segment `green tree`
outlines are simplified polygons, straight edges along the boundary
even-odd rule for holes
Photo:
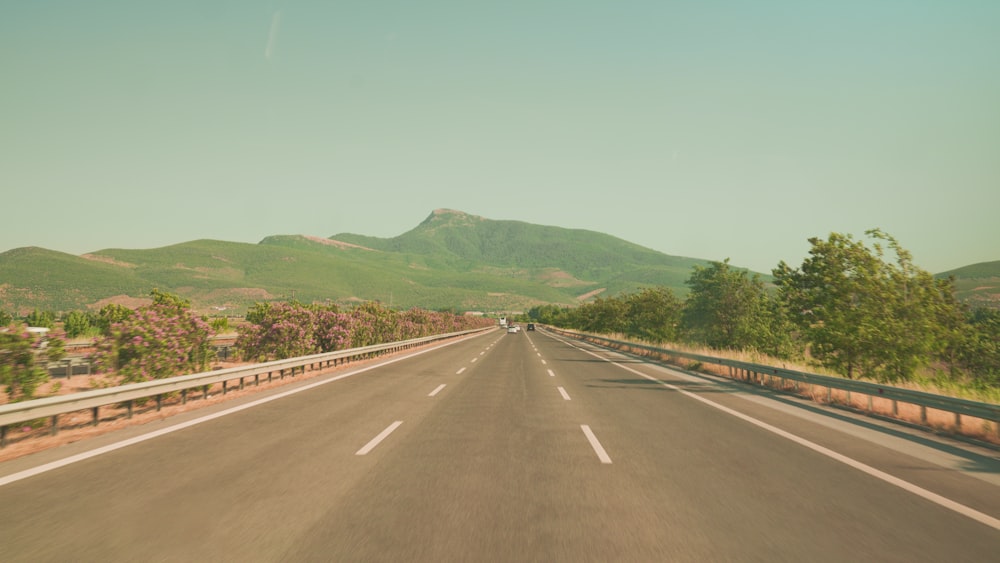
[[[799,268],[793,269],[783,262],[773,271],[781,299],[808,343],[811,355],[824,365],[852,378],[860,374],[886,380],[910,378],[917,369],[944,354],[949,342],[948,329],[954,327],[958,312],[951,280],[936,280],[928,273],[914,266],[910,255],[896,240],[876,228],[865,233],[875,241],[871,248],[847,235],[832,233],[827,240],[812,237],[810,255]],[[882,243],[886,243],[896,256],[895,263],[886,262]]]
[[[6,326],[12,323],[14,318],[11,314],[4,310],[0,310],[0,327]]]
[[[117,323],[122,322],[129,318],[134,312],[127,307],[117,304],[110,303],[102,307],[98,313],[97,326],[100,330],[101,334],[105,336],[110,336],[111,332],[111,326]]]
[[[46,367],[49,361],[57,361],[65,355],[62,339],[35,335],[26,331],[26,327],[22,325],[13,330],[0,333],[0,384],[5,385],[5,390],[12,402],[33,399],[37,388],[50,379]]]
[[[68,338],[75,338],[84,335],[90,331],[92,327],[92,320],[90,315],[81,311],[70,311],[63,320],[63,327]]]
[[[739,349],[758,348],[766,339],[771,322],[767,297],[763,284],[757,275],[749,276],[747,271],[730,267],[728,258],[722,262],[711,262],[709,267],[695,266],[692,274],[686,283],[691,289],[685,303],[682,317],[684,330],[689,338],[715,348],[728,348]]]
[[[681,318],[682,303],[673,293],[670,289],[662,287],[641,289],[638,293],[627,295],[624,299],[626,307],[626,334],[651,342],[665,342],[676,341],[677,333]]]
[[[35,308],[26,318],[25,320],[29,327],[42,327],[52,329],[55,327],[56,316],[54,312],[50,311],[41,311]]]

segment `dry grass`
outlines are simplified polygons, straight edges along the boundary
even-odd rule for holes
[[[920,426],[939,432],[967,437],[987,443],[1000,444],[1000,431],[992,421],[895,401],[886,398],[811,385],[769,376],[764,374],[751,375],[753,383],[805,398],[821,404],[828,404],[884,418],[893,419]],[[776,359],[759,353],[735,351],[722,351],[705,348],[686,346],[671,343],[663,346],[681,352],[728,359],[833,377],[841,377],[825,369]],[[624,347],[622,351],[645,357],[692,371],[746,381],[746,375],[725,366],[704,363],[680,357],[663,354],[653,354],[640,348]],[[896,387],[960,398],[991,402],[992,397],[959,387],[943,388],[928,382],[904,382]],[[626,340],[621,334],[606,337],[621,341]]]

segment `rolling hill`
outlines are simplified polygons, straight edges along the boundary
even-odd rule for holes
[[[975,264],[937,274],[936,277],[943,278],[951,277],[955,278],[956,294],[959,299],[973,306],[983,306],[995,308],[1000,308],[1000,260]]]
[[[110,301],[134,303],[155,287],[188,297],[201,312],[242,314],[253,302],[280,299],[347,304],[376,299],[395,307],[452,308],[462,310],[520,310],[547,303],[569,305],[597,295],[610,295],[648,285],[665,285],[683,293],[692,266],[705,261],[670,256],[600,233],[543,226],[513,221],[495,221],[451,210],[437,210],[413,230],[394,238],[382,239],[346,233],[327,239],[301,235],[271,235],[257,244],[199,240],[153,249],[107,249],[80,257],[38,248],[20,248],[0,254],[0,308],[23,314],[34,308],[62,311],[98,307]]]
[[[107,249],[80,257],[31,246],[0,253],[0,309],[22,315],[36,308],[57,311],[96,309],[111,301],[134,306],[146,300],[151,289],[157,288],[187,297],[201,313],[241,315],[257,301],[295,299],[305,302],[330,302],[346,305],[374,299],[393,307],[493,311],[519,311],[541,304],[571,305],[598,296],[610,296],[648,286],[665,286],[683,296],[692,268],[708,261],[663,254],[599,232],[487,219],[453,210],[439,209],[413,229],[397,237],[380,238],[344,233],[325,238],[301,235],[273,235],[255,244],[200,239],[155,249]],[[973,265],[938,275],[955,277],[960,298],[976,305],[1000,306],[1000,261]]]

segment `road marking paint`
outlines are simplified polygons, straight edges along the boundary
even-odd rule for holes
[[[478,357],[471,359],[472,364],[478,360]]]
[[[540,358],[541,357],[541,353],[539,352],[537,352],[537,354]]]
[[[562,396],[564,400],[569,401],[571,400],[568,394],[562,386],[557,387],[557,388],[559,392]]]
[[[402,421],[395,421],[378,435],[369,442],[354,455],[360,456],[368,454],[371,451],[404,422]]]
[[[611,464],[612,461],[588,425],[581,425],[584,434],[600,460],[602,464]]]
[[[554,377],[555,375],[553,371],[553,370],[550,369],[546,371],[550,377]]]
[[[227,409],[124,440],[5,476],[0,477],[0,487],[82,461],[121,449],[133,445],[248,409],[343,379],[431,352],[464,341],[460,339],[404,356],[394,358],[381,363],[360,368],[356,370],[279,393]]]
[[[479,355],[481,356],[485,354],[485,351],[481,351]]]
[[[456,374],[457,375],[459,375],[463,373],[466,369],[466,367],[463,367],[457,371]]]
[[[546,360],[542,359],[541,362],[543,365],[547,365],[547,364]]]
[[[787,431],[661,380],[587,350],[572,346],[630,372],[726,413],[823,455],[904,490],[945,508],[979,522],[996,530],[1000,530],[1000,519],[991,516],[885,472]]]
[[[441,384],[428,395],[429,397],[433,397],[445,387],[446,387],[446,384]]]

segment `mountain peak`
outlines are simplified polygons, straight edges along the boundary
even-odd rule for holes
[[[420,226],[424,227],[448,225],[471,225],[478,222],[487,221],[482,217],[473,215],[457,210],[441,208],[435,210],[422,222]]]

